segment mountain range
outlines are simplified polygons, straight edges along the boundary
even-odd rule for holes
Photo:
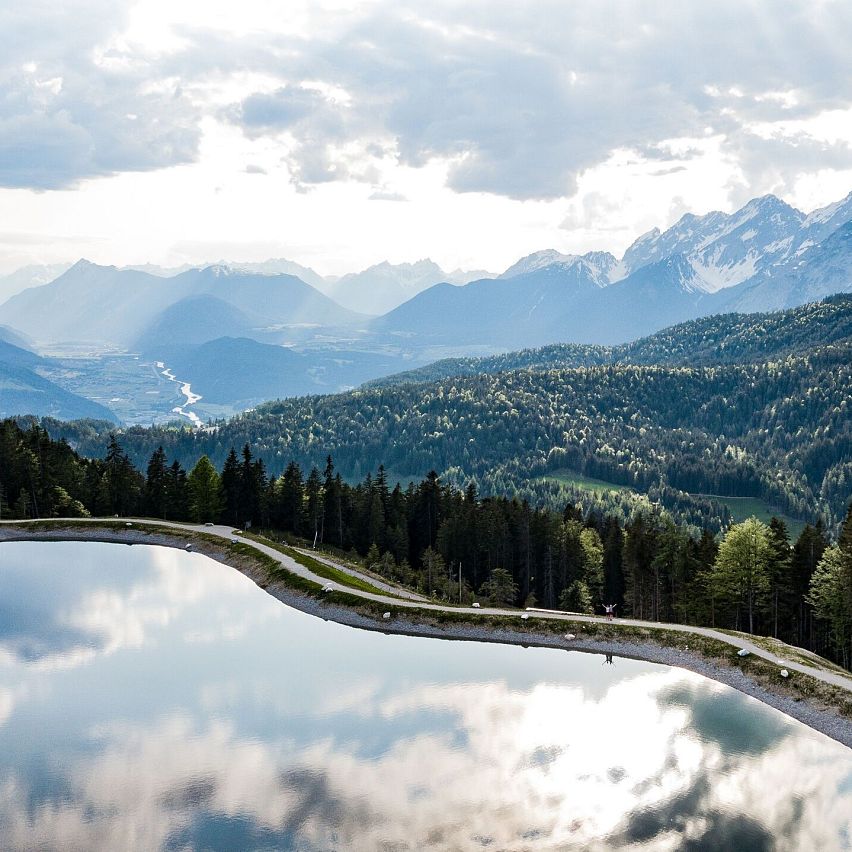
[[[278,475],[292,458],[305,467],[322,466],[328,453],[341,473],[356,480],[382,463],[400,479],[421,477],[431,469],[460,487],[474,480],[483,493],[512,494],[559,506],[582,498],[587,508],[625,499],[624,511],[632,512],[632,496],[576,493],[578,477],[591,477],[653,497],[681,518],[700,527],[720,514],[712,496],[758,500],[803,521],[822,517],[834,525],[846,514],[852,472],[852,422],[847,414],[852,401],[852,295],[838,295],[817,304],[766,314],[727,314],[691,321],[622,347],[566,344],[459,362],[445,362],[340,394],[297,397],[266,403],[206,430],[134,427],[123,431],[120,440],[140,467],[159,445],[188,467],[203,453],[221,465],[230,448],[249,442],[271,473]],[[102,455],[111,426],[50,423],[49,428],[88,455]]]
[[[818,348],[852,341],[852,295],[839,294],[818,302],[783,311],[767,313],[734,313],[715,315],[678,324],[633,342],[614,346],[591,344],[557,344],[477,358],[466,357],[442,359],[421,367],[382,377],[366,383],[365,387],[388,388],[404,384],[419,384],[463,376],[491,374],[515,370],[540,370],[571,369],[624,364],[636,365],[699,366],[758,363],[799,355]]]
[[[492,345],[496,350],[566,341],[582,343],[619,344],[689,319],[725,312],[778,310],[852,290],[852,192],[844,200],[806,216],[773,196],[755,199],[734,214],[710,213],[703,216],[686,215],[665,232],[653,231],[638,238],[619,261],[611,254],[595,252],[580,256],[545,251],[523,258],[496,281],[477,281],[460,288],[434,286],[373,323],[385,333],[406,337],[411,344],[449,345],[453,340]]]
[[[339,278],[324,278],[308,268],[282,258],[258,264],[213,265],[203,269],[165,270],[153,266],[119,269],[80,261],[48,284],[28,288],[0,306],[0,321],[43,342],[72,340],[130,346],[153,342],[158,326],[179,333],[174,316],[185,322],[184,334],[198,343],[220,336],[246,336],[268,343],[298,343],[310,338],[361,340],[371,347],[393,344],[400,351],[487,346],[493,351],[564,341],[614,344],[624,342],[684,320],[719,312],[776,310],[815,300],[850,288],[849,222],[852,218],[852,192],[841,201],[806,215],[772,195],[754,199],[734,213],[686,214],[664,232],[655,229],[639,237],[619,259],[606,251],[574,256],[547,249],[522,258],[496,277],[458,271],[449,275],[430,259],[396,265],[385,262]],[[194,310],[207,331],[190,331]],[[218,299],[219,304],[199,301],[200,296]]]
[[[152,326],[169,321],[163,312],[179,310],[183,300],[192,300],[184,315],[189,330],[200,298],[217,300],[214,307],[207,301],[208,310],[218,310],[219,320],[226,320],[224,306],[232,308],[229,319],[242,327],[249,326],[259,335],[272,338],[279,332],[306,326],[344,326],[359,323],[366,318],[347,310],[300,279],[286,274],[267,275],[241,272],[229,267],[213,266],[202,269],[192,269],[165,279],[145,272],[98,266],[82,259],[51,283],[22,291],[0,307],[3,322],[41,342],[71,341],[134,347],[152,333]],[[232,329],[227,327],[220,330],[218,336]]]
[[[41,347],[70,342],[134,351],[153,361],[168,360],[181,368],[181,377],[208,398],[248,406],[275,395],[338,391],[410,367],[416,368],[446,356],[483,355],[559,343],[618,346],[676,324],[716,314],[775,311],[817,301],[832,294],[852,291],[852,192],[842,200],[806,215],[772,195],[754,199],[734,213],[686,214],[664,232],[655,229],[639,237],[619,259],[606,251],[575,255],[546,250],[523,257],[499,275],[466,280],[473,272],[448,275],[429,259],[410,264],[381,263],[361,272],[331,280],[283,258],[259,264],[220,265],[178,270],[105,267],[81,260],[50,282],[25,289],[0,306],[0,321],[16,346],[33,340]],[[400,301],[378,317],[369,313]]]
[[[457,269],[447,273],[429,258],[412,263],[392,263],[384,261],[357,272],[341,276],[321,275],[311,268],[285,258],[273,258],[259,262],[235,262],[223,260],[200,265],[186,264],[170,267],[147,263],[115,267],[119,271],[140,272],[160,278],[172,278],[191,271],[209,267],[226,267],[232,271],[252,275],[288,275],[296,277],[355,312],[376,315],[387,312],[418,293],[439,282],[448,282],[460,285],[475,280],[497,276],[484,270],[469,270]],[[0,304],[27,289],[50,283],[72,267],[74,262],[26,266],[0,277]]]

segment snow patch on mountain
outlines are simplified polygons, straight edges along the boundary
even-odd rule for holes
[[[535,252],[522,258],[501,274],[499,279],[508,279],[532,273],[544,269],[557,270],[583,276],[599,287],[604,287],[623,277],[622,266],[614,256],[607,252],[590,252],[584,255],[564,254],[552,249]]]

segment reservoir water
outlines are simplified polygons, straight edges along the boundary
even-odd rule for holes
[[[743,694],[689,672],[649,663],[562,651],[384,635],[336,625],[285,607],[233,569],[197,554],[157,547],[73,542],[0,544],[0,848],[76,850],[220,849],[377,850],[510,849],[833,850],[850,848],[852,833],[852,751]]]

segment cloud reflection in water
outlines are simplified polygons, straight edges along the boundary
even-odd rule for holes
[[[8,709],[0,733],[0,823],[12,848],[181,848],[418,849],[424,848],[607,849],[646,843],[655,848],[842,849],[841,831],[852,832],[852,789],[842,788],[852,769],[848,750],[740,694],[688,672],[626,660],[601,670],[597,658],[561,652],[385,636],[350,630],[286,609],[233,571],[196,555],[136,547],[132,565],[112,545],[31,544],[25,567],[33,582],[21,583],[11,544],[0,547],[0,583],[7,605],[29,607],[34,617],[0,634],[0,706]],[[43,664],[63,658],[55,627],[71,624],[98,643],[73,639],[65,649],[75,666]],[[24,636],[31,646],[52,645],[50,654],[30,658],[14,652]],[[59,584],[49,582],[60,560],[65,574]],[[81,547],[98,556],[91,570]]]

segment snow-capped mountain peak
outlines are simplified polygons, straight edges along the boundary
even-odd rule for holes
[[[617,259],[608,252],[594,251],[582,255],[564,254],[552,249],[535,252],[522,258],[501,274],[499,278],[506,279],[528,274],[541,269],[554,269],[571,270],[578,272],[600,288],[618,280],[612,275],[619,265]]]
[[[793,252],[805,218],[803,214],[774,195],[766,195],[753,199],[732,214],[715,211],[704,215],[686,214],[665,232],[653,231],[640,237],[625,253],[623,262],[629,272],[677,254],[682,254],[698,280],[687,285],[689,289],[699,288],[712,292],[741,283],[765,268],[783,260]]]
[[[710,242],[729,219],[724,213],[714,211],[704,215],[685,214],[673,225],[663,232],[656,228],[639,237],[624,254],[623,262],[628,273],[676,254],[687,254]]]
[[[808,214],[802,223],[804,228],[809,228],[819,225],[824,225],[832,221],[838,221],[841,225],[852,218],[852,191],[844,199],[815,210]]]
[[[580,256],[571,254],[564,254],[552,249],[547,249],[534,252],[522,258],[505,270],[498,278],[504,279],[515,277],[519,275],[527,274],[557,263],[570,264],[576,261]]]

